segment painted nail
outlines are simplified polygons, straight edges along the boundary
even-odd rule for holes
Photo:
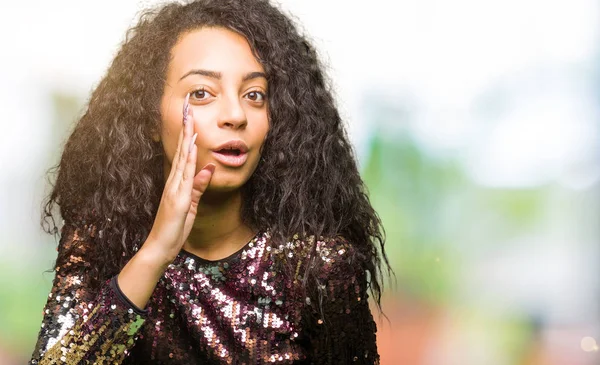
[[[189,146],[189,151],[187,152],[191,153],[191,151],[195,143],[196,137],[197,137],[197,133],[195,133],[192,138],[191,142]]]
[[[187,93],[184,103],[183,112],[183,124],[185,125],[187,121],[189,112],[189,99],[190,95],[191,94]]]

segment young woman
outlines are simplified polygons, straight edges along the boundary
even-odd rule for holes
[[[30,364],[265,364],[378,364],[375,324],[367,301],[369,289],[379,306],[383,265],[389,270],[380,220],[370,204],[348,139],[314,49],[281,11],[264,0],[203,0],[182,4],[175,3],[144,13],[125,41],[106,74],[92,94],[85,111],[65,145],[55,185],[46,203],[43,221],[52,220],[51,232],[58,233],[51,209],[58,204],[63,221],[53,285],[43,312],[43,322]]]

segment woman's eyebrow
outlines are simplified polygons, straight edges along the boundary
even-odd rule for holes
[[[208,77],[220,80],[222,76],[221,72],[207,70],[199,69],[192,69],[182,76],[179,81],[180,81],[186,77],[192,75],[199,75]],[[261,77],[267,79],[266,73],[262,72],[248,72],[242,79],[242,81],[245,82],[249,80]]]

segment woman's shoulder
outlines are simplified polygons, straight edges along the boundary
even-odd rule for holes
[[[276,248],[276,252],[283,256],[284,260],[295,265],[297,274],[301,274],[305,269],[309,268],[314,273],[318,273],[318,278],[323,279],[350,271],[354,271],[363,267],[364,258],[356,244],[342,235],[338,234],[325,236],[307,235],[302,236],[298,234],[294,234],[286,243]]]

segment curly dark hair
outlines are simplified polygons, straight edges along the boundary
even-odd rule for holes
[[[200,0],[184,4],[172,3],[142,12],[138,23],[127,32],[123,43],[104,77],[93,91],[86,107],[67,141],[60,162],[48,172],[58,172],[51,193],[46,198],[41,223],[47,233],[58,233],[52,211],[57,204],[66,227],[85,227],[77,232],[92,241],[86,264],[90,268],[85,280],[90,288],[98,288],[101,282],[117,274],[148,235],[153,223],[164,187],[163,165],[164,153],[161,142],[152,141],[152,135],[160,130],[161,118],[159,107],[172,48],[184,33],[203,27],[221,27],[235,31],[246,38],[256,58],[263,66],[267,74],[270,128],[263,146],[262,157],[253,175],[243,187],[242,220],[255,229],[269,228],[274,240],[286,243],[293,235],[323,237],[342,236],[355,247],[357,261],[369,274],[369,286],[380,308],[384,263],[388,274],[392,272],[384,249],[385,235],[380,219],[371,205],[357,166],[355,156],[333,98],[330,83],[326,78],[314,47],[297,30],[291,18],[266,0]],[[316,270],[316,264],[307,266],[303,281],[305,289]],[[70,255],[66,250],[58,255]]]

